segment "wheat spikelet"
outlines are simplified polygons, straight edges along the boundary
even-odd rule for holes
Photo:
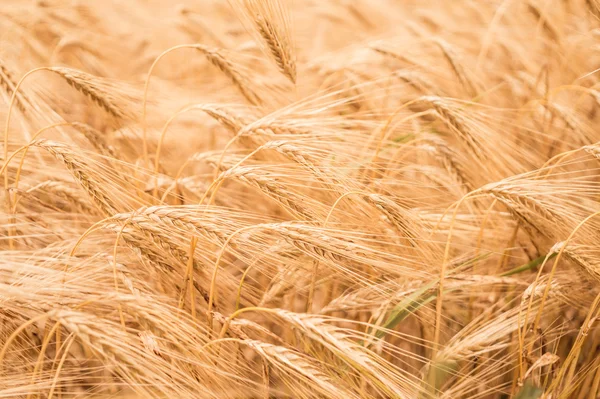
[[[372,194],[365,197],[366,201],[371,203],[386,216],[386,218],[397,230],[401,237],[406,237],[413,247],[418,247],[415,224],[412,216],[407,210],[388,198],[381,195]]]
[[[384,361],[373,354],[365,352],[362,347],[355,344],[342,332],[327,323],[325,317],[321,316],[309,315],[294,313],[283,310],[277,310],[277,316],[299,329],[316,343],[324,346],[351,367],[365,374],[379,394],[389,395],[393,392],[400,396],[409,395],[412,390],[408,379],[398,378],[384,371],[386,367],[393,368],[392,364],[386,366]]]
[[[473,97],[477,96],[478,92],[474,83],[469,77],[463,67],[458,61],[455,52],[449,44],[443,40],[439,39],[435,39],[434,42],[442,51],[446,59],[451,66],[461,83],[466,90],[469,95]]]
[[[218,312],[212,312],[213,318],[222,325],[228,324],[227,333],[232,336],[244,340],[252,340],[250,336],[254,336],[262,338],[267,337],[278,343],[283,343],[280,337],[274,334],[268,329],[250,320],[244,319],[238,319],[230,320],[222,314]]]
[[[495,183],[482,187],[482,192],[491,194],[502,203],[525,224],[532,227],[539,235],[547,237],[551,231],[550,226],[562,218],[550,210],[530,195],[520,193],[518,189],[512,189],[507,185],[497,184]]]
[[[439,94],[439,88],[435,87],[417,72],[410,70],[399,70],[394,72],[394,76],[400,79],[410,85],[421,94],[427,94],[432,95]]]
[[[189,34],[195,37],[198,36],[202,36],[206,35],[220,47],[223,48],[231,47],[225,44],[226,39],[218,32],[214,32],[214,29],[201,18],[201,14],[185,7],[186,6],[181,5],[177,8],[178,14],[182,16],[184,20],[181,24],[185,30],[189,32]]]
[[[527,1],[527,8],[536,18],[540,20],[544,29],[553,41],[558,41],[559,37],[561,36],[559,32],[552,22],[544,12],[534,1]]]
[[[597,257],[597,251],[594,245],[579,244],[575,243],[571,243],[564,248],[563,252],[565,256],[573,261],[578,265],[593,278],[597,280],[600,279],[600,262]]]
[[[501,203],[505,205],[509,211],[521,224],[538,250],[540,250],[540,240],[544,238],[551,238],[553,234],[552,226],[560,217],[547,209],[532,197],[494,187],[484,186],[481,191],[489,193]]]
[[[424,102],[431,105],[440,116],[457,135],[479,159],[485,159],[485,152],[481,145],[476,138],[476,135],[471,130],[461,116],[456,113],[442,98],[430,96],[420,98]]]
[[[336,172],[333,168],[329,168],[321,166],[318,156],[322,154],[311,153],[311,149],[298,145],[291,141],[281,140],[274,140],[266,143],[261,146],[262,149],[272,149],[284,155],[288,158],[296,162],[304,167],[312,173],[331,190],[340,194],[344,183],[341,177],[338,177]],[[276,126],[274,129],[279,130]]]
[[[167,275],[174,272],[175,269],[171,263],[174,258],[169,258],[165,261],[165,254],[151,249],[148,244],[154,242],[147,240],[140,234],[132,229],[128,232],[127,229],[123,230],[121,226],[109,226],[107,227],[110,228],[116,233],[121,233],[124,241],[128,247],[132,249],[136,254],[150,262],[151,265]],[[167,245],[167,249],[171,247]]]
[[[103,134],[92,127],[86,124],[77,122],[70,124],[77,130],[82,133],[95,148],[103,155],[109,157],[118,159],[119,157],[116,151],[112,146],[108,145],[105,139]]]
[[[305,150],[292,142],[281,140],[267,142],[260,148],[267,149],[272,149],[277,151],[285,155],[291,159],[306,167],[313,172],[318,175],[323,175],[323,173],[320,173],[315,164],[315,160],[313,160],[310,154]]]
[[[596,143],[595,144],[589,145],[583,147],[583,150],[587,152],[596,158],[600,160],[600,144]]]
[[[254,340],[244,340],[244,342],[255,350],[280,373],[290,373],[286,382],[292,386],[296,386],[295,379],[299,378],[307,384],[313,386],[316,391],[324,395],[334,394],[349,398],[358,397],[353,392],[336,380],[331,379],[319,365],[313,362],[307,357],[298,352],[291,349]],[[296,389],[303,389],[299,387]]]
[[[372,50],[385,56],[393,58],[406,63],[410,65],[414,65],[421,66],[419,62],[410,58],[406,55],[385,47],[379,44],[372,44],[370,47]]]
[[[336,271],[339,267],[347,273],[347,278],[351,281],[360,281],[366,283],[369,279],[368,275],[358,268],[347,269],[346,264],[370,264],[373,269],[386,273],[396,274],[410,269],[415,277],[424,275],[423,271],[412,268],[405,268],[405,265],[419,263],[414,259],[408,256],[402,257],[404,265],[397,265],[398,258],[390,257],[376,249],[354,241],[347,235],[343,238],[332,235],[326,230],[299,222],[286,222],[265,226],[266,231],[272,230],[281,235],[284,240],[307,255],[330,266]]]
[[[190,395],[199,385],[198,381],[194,381],[193,377],[181,371],[171,375],[178,385],[170,386],[161,386],[160,382],[167,373],[167,361],[162,358],[168,353],[161,349],[162,356],[157,355],[141,357],[141,353],[147,354],[146,350],[138,351],[137,348],[142,349],[143,344],[137,335],[136,341],[132,341],[118,326],[87,314],[69,310],[55,310],[48,313],[49,319],[58,321],[63,328],[74,335],[76,339],[92,350],[97,355],[102,357],[109,364],[113,365],[114,369],[119,377],[133,385],[145,380],[154,381],[147,389],[138,388],[140,394],[149,395],[155,395],[161,393],[169,395]],[[129,368],[136,371],[136,375],[130,375],[124,368],[125,364]]]
[[[252,25],[261,39],[265,52],[273,59],[280,70],[292,83],[296,83],[296,63],[291,36],[289,16],[284,2],[269,0],[230,0],[233,7],[243,12],[243,20]]]
[[[65,200],[68,203],[74,204],[77,209],[84,213],[89,213],[93,214],[98,212],[92,207],[91,207],[87,200],[81,196],[80,192],[70,187],[64,182],[53,180],[49,180],[38,184],[26,190],[27,193],[33,193],[36,191],[41,191]]]
[[[389,303],[393,303],[414,293],[425,283],[417,280],[406,283],[400,282],[388,282],[384,284],[377,284],[359,289],[353,292],[349,292],[334,299],[323,308],[320,313],[325,314],[341,311],[346,312],[377,308],[381,306],[381,302],[377,300],[380,296],[394,296],[388,299]]]
[[[203,111],[205,112],[233,133],[237,134],[248,122],[245,117],[236,114],[230,111],[226,106],[220,106],[212,104],[208,105],[202,106]]]
[[[70,146],[58,142],[41,139],[33,142],[31,146],[42,148],[51,154],[65,165],[73,175],[78,182],[90,196],[99,208],[107,215],[111,215],[117,213],[118,207],[114,202],[101,187],[93,174],[91,174],[92,169],[83,158],[81,158]]]
[[[49,70],[62,77],[69,85],[89,98],[108,113],[119,119],[134,119],[132,113],[126,108],[127,100],[119,96],[115,95],[115,88],[108,86],[98,78],[84,72],[73,69],[61,67],[51,67]]]
[[[295,287],[295,282],[309,271],[305,268],[290,267],[279,270],[277,274],[272,279],[268,287],[265,291],[258,305],[262,307],[267,305],[284,295]]]
[[[187,261],[187,255],[185,251],[172,244],[170,239],[166,237],[160,228],[151,223],[146,223],[142,220],[136,220],[135,217],[127,220],[125,227],[130,224],[133,228],[128,230],[127,231],[132,242],[136,235],[130,230],[134,229],[139,232],[138,237],[138,241],[142,241],[141,247],[147,247],[147,243],[152,243],[158,249],[158,253],[164,252],[171,259],[178,260],[181,264],[185,264]],[[105,226],[118,232],[120,226],[108,224]],[[114,220],[119,218],[111,218]]]
[[[287,210],[302,219],[311,220],[317,219],[316,213],[302,203],[306,202],[298,195],[288,190],[282,185],[267,175],[260,173],[260,169],[252,167],[239,167],[224,171],[219,175],[218,180],[227,179],[237,179],[245,183],[258,189],[265,194],[278,202]]]
[[[177,292],[182,292],[182,288],[178,282],[184,282],[186,287],[188,282],[184,277],[183,271],[187,262],[188,253],[178,247],[162,234],[160,230],[156,228],[152,228],[147,225],[135,223],[132,228],[123,228],[122,224],[116,225],[107,224],[106,228],[113,230],[115,233],[120,234],[127,246],[129,247],[142,258],[148,261],[160,271],[161,278],[167,281],[173,279],[173,284]],[[199,293],[207,303],[209,299],[209,294],[206,286],[202,286],[195,278],[193,282],[194,289]],[[194,260],[194,270],[200,270],[198,263]],[[215,302],[213,305],[215,309],[219,309],[219,305]],[[176,268],[174,265],[180,265]]]
[[[242,74],[239,66],[235,65],[232,61],[225,57],[222,50],[201,45],[197,45],[194,47],[204,54],[209,61],[226,75],[249,102],[254,105],[260,105],[262,101],[259,95],[252,90],[250,86],[250,79]]]
[[[441,163],[449,174],[454,180],[457,183],[462,187],[464,193],[472,191],[475,187],[468,181],[470,180],[466,172],[462,170],[460,163],[455,159],[457,158],[456,154],[447,144],[443,139],[436,137],[428,137],[425,141],[423,148],[428,152],[432,153]]]
[[[7,98],[11,97],[14,91],[16,86],[16,82],[13,77],[11,72],[6,65],[4,61],[0,58],[0,86],[4,91]],[[31,101],[27,98],[25,94],[20,91],[15,98],[16,104],[20,111],[24,113],[27,111],[28,105],[29,107],[32,105]]]
[[[132,213],[127,213],[117,214],[113,216],[114,220],[124,221],[131,220],[135,222],[152,224],[155,223],[164,226],[161,228],[175,228],[188,233],[200,234],[220,245],[227,239],[227,231],[224,226],[219,226],[215,222],[210,220],[205,213],[203,218],[198,218],[196,212],[203,212],[205,209],[198,207],[184,207],[156,206],[136,210]],[[238,219],[237,223],[242,222]]]
[[[106,225],[106,227],[122,234],[126,242],[131,246],[135,247],[136,252],[157,264],[165,271],[172,272],[176,270],[172,265],[173,260],[179,264],[180,275],[182,276],[183,266],[188,263],[189,253],[175,239],[176,235],[166,235],[166,231],[173,232],[173,228],[195,233],[202,231],[205,237],[221,241],[225,240],[224,234],[218,227],[205,223],[200,223],[192,221],[181,212],[173,211],[167,208],[157,208],[142,209],[130,214],[115,214]],[[208,301],[208,290],[194,279],[194,285],[201,295]],[[193,269],[200,272],[204,269],[197,260],[193,259]],[[189,211],[184,213],[189,215]]]

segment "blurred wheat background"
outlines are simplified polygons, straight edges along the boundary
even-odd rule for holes
[[[203,0],[176,2],[164,0],[3,0],[0,12],[0,125],[2,129],[0,256],[0,398],[482,398],[600,398],[600,47],[600,3],[596,0]]]

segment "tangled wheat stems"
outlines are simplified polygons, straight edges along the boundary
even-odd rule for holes
[[[162,1],[124,3],[48,1],[27,5],[8,0],[0,12],[0,118],[5,118],[1,168],[4,184],[0,229],[0,396],[26,398],[256,398],[445,398],[484,399],[596,398],[600,391],[598,309],[600,265],[598,131],[598,8],[595,1],[400,2],[389,0],[325,1],[298,0]]]

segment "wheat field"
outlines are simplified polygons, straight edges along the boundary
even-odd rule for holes
[[[262,398],[533,399],[600,398],[600,1],[594,0],[148,0],[3,0],[0,10],[1,241],[0,270],[0,398]]]

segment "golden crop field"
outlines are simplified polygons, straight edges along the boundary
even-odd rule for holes
[[[0,398],[193,398],[600,399],[600,0],[4,0],[0,6],[0,175]]]

